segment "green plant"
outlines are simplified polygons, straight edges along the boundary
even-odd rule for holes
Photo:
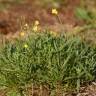
[[[42,84],[48,84],[52,89],[54,88],[56,84],[61,84],[61,86],[68,86],[68,88],[73,88],[77,89],[78,92],[80,87],[80,86],[82,83],[94,80],[95,76],[96,75],[93,75],[95,69],[94,69],[96,65],[96,47],[91,47],[91,45],[83,41],[78,37],[68,37],[68,38],[61,34],[60,36],[55,37],[49,33],[47,32],[36,33],[32,32],[31,35],[26,38],[20,40],[16,40],[14,43],[10,42],[6,42],[6,43],[2,49],[0,49],[0,75],[4,80],[1,84],[1,86],[5,86],[12,89],[14,88],[22,95],[20,96],[24,96],[25,87],[28,86],[33,83]],[[24,48],[24,44],[26,44],[29,46],[25,47]]]
[[[96,22],[95,18],[96,20],[96,15],[95,11],[96,7],[95,8],[96,4],[96,1],[95,0],[89,1],[91,0],[80,0],[80,4],[79,5],[76,9],[75,13],[76,17],[85,21],[87,21],[87,23],[95,24],[94,23]]]
[[[75,14],[77,18],[84,20],[88,22],[90,22],[91,18],[89,14],[88,15],[88,10],[87,10],[84,8],[76,8]]]

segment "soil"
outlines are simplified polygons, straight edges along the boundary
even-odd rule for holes
[[[21,24],[20,26],[20,21],[23,22],[25,21],[26,23],[31,24],[35,20],[39,20],[41,25],[41,26],[52,25],[52,26],[56,24],[57,23],[59,23],[56,17],[51,14],[51,12],[52,6],[48,5],[47,7],[45,6],[40,6],[40,4],[36,2],[37,0],[26,0],[21,2],[23,3],[16,3],[11,1],[13,0],[1,0],[0,2],[5,8],[0,11],[0,33],[5,34],[5,35],[9,33],[13,33],[12,34],[20,30]],[[63,24],[68,24],[74,26],[79,25],[83,23],[84,22],[77,19],[76,18],[74,14],[75,8],[80,5],[79,4],[80,0],[74,0],[74,3],[73,0],[65,0],[65,6],[61,4],[60,7],[59,9],[58,7],[59,15],[59,16]],[[8,6],[7,8],[5,7]],[[38,1],[40,2],[39,0]]]
[[[45,86],[34,86],[28,89],[27,92],[27,96],[52,96],[50,95],[54,94],[54,96],[96,96],[96,83],[94,82],[91,83],[86,85],[87,86],[83,86],[80,88],[80,92],[76,93],[72,92],[67,93],[69,92],[64,92],[61,86],[58,85],[56,90],[52,90],[54,91],[51,90],[51,92],[48,87],[49,86],[43,85]]]

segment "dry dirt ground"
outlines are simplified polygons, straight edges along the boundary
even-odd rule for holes
[[[24,93],[27,95],[25,96],[96,96],[96,83],[94,82],[90,83],[92,84],[87,84],[86,86],[82,86],[80,89],[80,92],[76,93],[77,92],[66,92],[62,91],[61,87],[59,86],[58,85],[57,89],[52,91],[53,90],[50,91],[48,87],[49,86],[38,86],[36,85],[32,87],[30,87],[27,89],[26,89]],[[7,95],[7,91],[5,90],[1,90],[0,92],[0,96],[7,96],[6,93]],[[52,95],[53,94],[55,95]]]
[[[46,5],[42,7],[43,6],[39,6],[41,5],[35,1],[37,0],[26,0],[21,2],[23,3],[15,3],[11,1],[13,0],[1,0],[0,3],[3,7],[2,9],[1,7],[0,16],[0,32],[4,34],[13,33],[17,32],[18,30],[19,32],[20,26],[20,21],[22,21],[22,17],[24,19],[26,23],[30,24],[31,23],[35,20],[39,20],[42,26],[50,25],[54,25],[59,22],[58,21],[55,16],[54,17],[51,13],[52,5],[49,9],[49,5],[47,8]],[[74,15],[74,11],[75,7],[79,5],[79,1],[81,0],[74,0],[74,3],[73,0],[64,0],[67,1],[66,6],[67,7],[63,7],[63,5],[60,5],[60,8],[58,9],[59,13],[59,16],[62,21],[63,24],[68,24],[72,26],[75,26],[79,24],[82,24],[83,22],[76,19],[76,17]]]
[[[80,26],[82,26],[85,22],[82,20],[78,19],[75,15],[76,8],[80,5],[80,0],[74,0],[74,3],[73,0],[64,0],[64,4],[60,4],[58,9],[59,13],[58,15],[61,21],[63,26],[62,26],[61,25],[57,17],[52,15],[51,10],[53,8],[55,8],[50,4],[47,5],[47,6],[44,4],[42,5],[40,0],[0,0],[0,34],[4,34],[3,35],[3,36],[1,35],[0,38],[4,37],[8,39],[10,38],[14,38],[18,37],[18,33],[19,33],[22,26],[23,25],[26,23],[31,24],[36,20],[39,20],[40,22],[40,26],[44,28],[47,26],[47,28],[52,29],[50,30],[56,31],[58,32],[62,30],[62,28],[63,27],[64,31],[72,33],[75,27]],[[89,40],[90,41],[96,41],[96,29],[92,30],[92,32],[88,32],[88,36],[86,36]],[[93,36],[93,37],[92,38],[89,36]],[[94,34],[94,33],[95,30],[95,36]],[[20,2],[17,2],[18,1]]]

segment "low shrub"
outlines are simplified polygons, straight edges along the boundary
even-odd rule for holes
[[[95,74],[96,70],[96,47],[93,47],[89,44],[84,41],[83,41],[78,37],[67,37],[64,35],[60,34],[60,36],[54,36],[47,32],[41,32],[40,34],[38,33],[32,32],[31,35],[26,38],[25,36],[23,39],[17,40],[14,43],[10,42],[6,42],[6,43],[0,51],[0,78],[1,80],[0,85],[4,87],[4,86],[12,89],[13,88],[17,89],[17,91],[21,93],[21,96],[23,96],[23,91],[26,86],[28,86],[33,83],[34,84],[40,84],[49,85],[50,88],[55,88],[55,84],[59,84],[65,88],[72,88],[75,90],[76,88],[78,92],[81,84],[82,85],[84,82],[88,82],[94,80],[96,76]]]

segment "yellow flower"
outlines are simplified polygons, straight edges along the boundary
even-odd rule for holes
[[[53,8],[55,9],[52,9],[52,14],[57,15],[58,15],[58,13],[57,9]]]
[[[28,45],[26,44],[25,43],[24,48],[28,48]]]
[[[36,20],[35,23],[36,26],[40,24],[38,20]]]
[[[21,36],[23,37],[25,34],[24,32],[21,32],[20,35]]]
[[[38,30],[38,26],[33,26],[33,31],[37,32]]]
[[[58,34],[56,33],[58,32],[50,31],[50,34],[55,37],[57,37]]]
[[[28,24],[27,23],[23,26],[28,27]]]

